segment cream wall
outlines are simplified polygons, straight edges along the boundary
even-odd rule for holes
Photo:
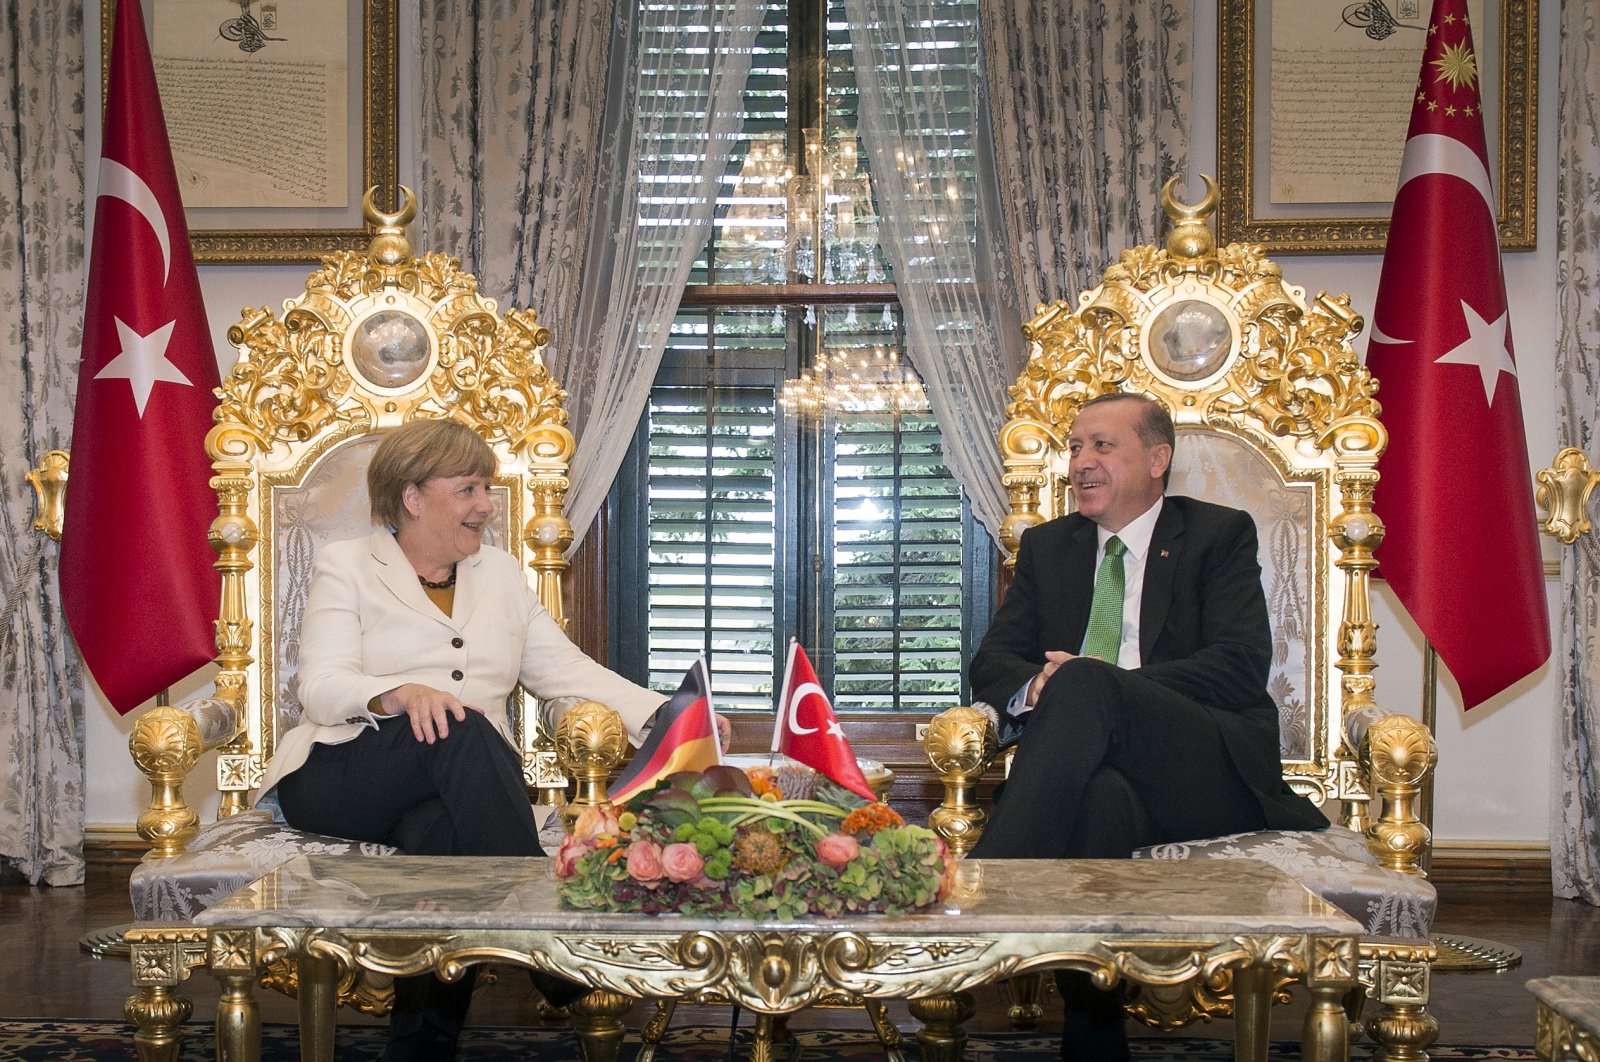
[[[1551,765],[1560,676],[1548,665],[1501,696],[1465,715],[1449,678],[1441,681],[1437,736],[1441,752],[1434,825],[1441,846],[1510,849],[1548,845]],[[1535,468],[1547,462],[1557,448],[1553,367],[1556,330],[1554,228],[1556,20],[1547,14],[1541,27],[1538,251],[1506,255],[1505,264],[1530,452]],[[88,746],[87,821],[95,834],[128,830],[149,789],[129,762],[126,745],[133,717],[120,718],[92,692],[86,730]],[[224,334],[245,305],[278,307],[282,299],[301,289],[308,266],[214,266],[201,268],[201,281],[224,372],[232,358]],[[1386,592],[1381,589],[1375,611],[1379,625],[1379,700],[1388,709],[1419,715],[1422,696],[1422,638]],[[1288,279],[1310,290],[1349,291],[1359,312],[1370,313],[1379,270],[1378,255],[1294,257],[1281,259]],[[1215,41],[1215,0],[1199,0],[1193,172],[1215,173],[1215,53],[1204,44]],[[209,816],[214,813],[213,757],[208,756],[194,773],[188,796]],[[410,152],[416,136],[401,134],[402,179],[412,171]],[[414,129],[410,94],[403,93],[401,130]],[[88,70],[98,69],[98,34],[91,26]],[[414,24],[415,0],[402,0],[402,27]],[[98,157],[98,128],[90,127],[87,158]],[[89,4],[85,17],[97,19],[98,5]],[[1559,554],[1547,543],[1546,559],[1553,562]],[[1559,580],[1549,580],[1553,599]]]

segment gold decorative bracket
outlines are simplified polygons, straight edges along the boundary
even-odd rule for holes
[[[1591,497],[1596,486],[1600,481],[1600,471],[1595,468],[1584,451],[1575,447],[1566,447],[1559,452],[1550,466],[1536,473],[1536,501],[1546,514],[1541,523],[1541,530],[1568,545],[1575,543],[1578,537],[1591,531],[1593,526],[1588,514]]]
[[[37,513],[33,527],[57,542],[61,539],[64,521],[65,490],[69,474],[70,456],[67,451],[53,450],[46,453],[38,466],[26,473],[25,478],[36,493]]]
[[[555,742],[558,758],[562,769],[576,780],[576,795],[561,811],[564,826],[569,834],[579,814],[587,807],[610,804],[606,786],[611,773],[622,764],[628,749],[627,733],[620,716],[616,711],[598,702],[586,701],[574,706],[564,714],[557,728]]]

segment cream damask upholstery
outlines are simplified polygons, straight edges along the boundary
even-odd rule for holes
[[[525,560],[545,608],[564,625],[561,584],[572,534],[562,510],[574,440],[566,425],[565,392],[550,378],[542,354],[549,335],[530,310],[499,310],[455,260],[439,254],[414,256],[403,234],[416,206],[408,191],[402,210],[390,216],[365,203],[373,239],[367,253],[339,252],[309,275],[304,293],[285,301],[282,316],[248,307],[228,334],[239,359],[220,389],[215,425],[207,437],[219,507],[209,533],[223,577],[215,694],[201,700],[151,709],[137,721],[130,744],[137,765],[152,781],[152,801],[139,818],[139,829],[153,849],[130,878],[136,923],[127,931],[137,992],[128,1002],[141,1058],[172,1058],[188,1004],[174,990],[205,959],[204,934],[189,922],[204,907],[298,854],[343,851],[384,854],[393,849],[301,833],[249,805],[281,735],[298,722],[298,633],[316,552],[330,542],[371,533],[364,473],[383,431],[415,418],[450,417],[477,429],[497,455],[496,511],[488,539]],[[567,787],[552,740],[541,733],[538,706],[518,692],[508,713],[528,785],[544,804],[559,802]],[[209,748],[218,748],[219,819],[203,828],[183,797],[183,778]],[[377,1013],[388,1006],[386,985],[345,985],[345,1001]],[[291,984],[292,970],[269,975],[269,983]]]
[[[1286,780],[1325,810],[1334,825],[1320,833],[1269,831],[1144,849],[1135,858],[1259,858],[1286,870],[1365,926],[1360,972],[1368,993],[1384,1007],[1366,1028],[1386,1048],[1417,1059],[1438,1032],[1426,1010],[1435,892],[1422,873],[1430,838],[1416,811],[1419,787],[1437,759],[1432,737],[1415,718],[1387,713],[1376,700],[1368,578],[1384,526],[1370,508],[1377,461],[1387,443],[1373,381],[1351,345],[1362,324],[1345,295],[1305,297],[1256,246],[1216,247],[1207,223],[1217,191],[1208,179],[1206,202],[1190,208],[1162,193],[1173,227],[1165,247],[1133,247],[1077,300],[1042,306],[1024,327],[1030,358],[1014,386],[999,440],[1011,510],[1000,532],[1009,567],[1024,530],[1071,509],[1066,440],[1079,407],[1094,394],[1122,391],[1151,394],[1171,411],[1178,435],[1170,492],[1229,504],[1252,513],[1258,527],[1263,580],[1274,634],[1269,689],[1280,709],[1282,759]],[[946,799],[930,822],[959,853],[971,850],[988,816],[974,800],[975,786],[996,750],[986,712],[960,707],[935,718],[924,747],[946,784]],[[1228,1000],[1197,993],[1179,1000],[1132,999],[1134,1015],[1152,1024],[1177,1026],[1227,1008]]]

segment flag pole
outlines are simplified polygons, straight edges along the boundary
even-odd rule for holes
[[[1434,932],[1431,938],[1439,954],[1432,965],[1435,970],[1456,972],[1511,969],[1521,964],[1522,954],[1519,949],[1495,940]],[[1430,736],[1436,739],[1439,659],[1437,651],[1432,642],[1424,638],[1422,722]],[[1430,771],[1424,780],[1419,802],[1419,817],[1431,836],[1433,827],[1434,787],[1435,772]],[[1421,863],[1424,874],[1430,873],[1433,846],[1430,840]]]

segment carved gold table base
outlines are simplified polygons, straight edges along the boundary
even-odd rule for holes
[[[904,998],[917,1021],[920,1056],[928,1062],[958,1062],[968,1039],[963,1026],[976,1010],[969,989],[999,979],[1064,967],[1086,971],[1104,988],[1126,983],[1144,994],[1145,1019],[1163,1006],[1180,1015],[1198,1013],[1196,998],[1231,984],[1240,1062],[1266,1062],[1268,1010],[1275,994],[1290,982],[1305,985],[1313,1001],[1302,1033],[1305,1062],[1347,1062],[1349,1037],[1340,1001],[1358,982],[1357,924],[1283,874],[1256,861],[1015,861],[1002,865],[964,862],[956,891],[937,910],[914,916],[870,915],[774,924],[676,915],[600,914],[562,909],[547,860],[477,859],[466,876],[458,860],[412,857],[310,856],[294,860],[204,913],[205,954],[183,953],[189,969],[204,963],[223,986],[216,1028],[219,1058],[253,1060],[259,1054],[259,1018],[252,990],[262,970],[288,961],[298,968],[303,1058],[332,1062],[336,1001],[369,979],[427,973],[453,981],[478,964],[515,965],[573,977],[597,989],[571,1008],[574,1032],[584,1062],[615,1062],[625,1033],[622,1018],[637,999],[727,1001],[756,1014],[755,1062],[771,1062],[787,1013],[842,999],[864,1001],[885,1048],[897,1049],[898,1032],[883,1014],[883,1000]],[[669,1003],[643,1031],[650,1055],[666,1025]]]
[[[1536,997],[1536,1053],[1541,1062],[1600,1062],[1600,977],[1559,976],[1528,981],[1527,987]]]

